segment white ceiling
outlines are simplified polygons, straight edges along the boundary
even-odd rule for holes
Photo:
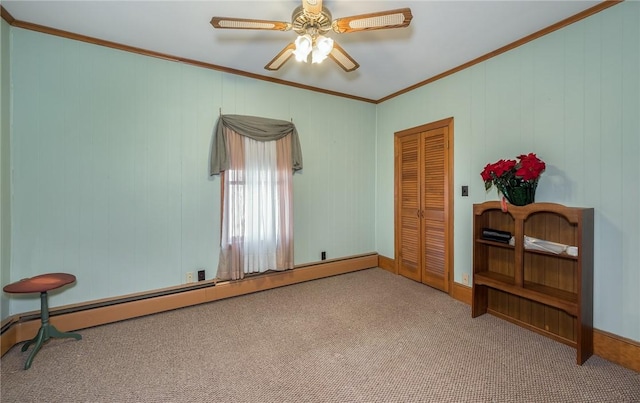
[[[491,1],[372,0],[366,1],[342,0],[323,1],[335,18],[406,7],[412,8],[413,20],[408,28],[360,32],[348,34],[329,33],[361,66],[357,71],[347,73],[329,59],[319,65],[299,63],[292,58],[279,71],[271,72],[263,68],[285,45],[296,39],[294,31],[215,30],[209,23],[213,16],[290,21],[293,9],[301,3],[296,0],[226,1],[214,0],[203,1],[171,0],[149,1],[112,1],[4,0],[1,5],[17,20],[210,64],[375,101],[405,89],[502,47],[598,4],[600,1],[565,0],[561,1],[535,1],[513,0]]]

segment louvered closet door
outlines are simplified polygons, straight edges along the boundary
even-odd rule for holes
[[[445,291],[449,290],[445,270],[446,234],[445,211],[446,191],[445,174],[447,167],[446,154],[446,143],[448,136],[446,126],[421,133],[420,144],[422,152],[422,183],[421,230],[423,249],[423,256],[421,281],[430,286]]]
[[[421,264],[422,250],[420,238],[420,160],[419,155],[420,139],[418,135],[398,137],[396,146],[397,170],[396,174],[398,179],[397,190],[397,196],[399,213],[397,225],[400,239],[397,246],[398,274],[402,275],[417,281],[421,281]]]
[[[452,225],[449,212],[452,207],[450,200],[451,159],[452,151],[448,146],[452,135],[452,119],[447,119],[422,126],[395,133],[395,251],[396,267],[399,274],[446,292],[450,290],[451,254]]]

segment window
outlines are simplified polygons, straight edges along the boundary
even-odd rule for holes
[[[265,272],[271,270],[284,270],[293,268],[293,223],[292,184],[293,162],[292,143],[297,141],[297,137],[287,135],[268,141],[262,141],[243,135],[225,126],[219,135],[224,136],[224,141],[215,143],[224,144],[227,153],[219,159],[226,161],[222,177],[222,222],[220,258],[217,277],[222,280],[243,278],[245,274]]]

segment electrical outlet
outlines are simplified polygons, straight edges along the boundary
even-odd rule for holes
[[[469,275],[465,273],[462,276],[462,280],[463,284],[468,286],[469,284]]]
[[[464,198],[465,197],[469,196],[469,190],[467,185],[463,185],[461,190],[461,194]]]
[[[321,254],[321,260],[326,260],[326,251],[322,251]]]
[[[186,275],[186,283],[192,283],[194,281],[193,276],[193,272],[187,272]]]
[[[205,279],[205,271],[203,268],[202,270],[198,270],[197,274],[198,276],[198,281],[204,281]]]

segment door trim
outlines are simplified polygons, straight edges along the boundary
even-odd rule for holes
[[[399,274],[399,269],[400,259],[398,255],[400,250],[400,230],[398,226],[400,213],[398,196],[400,180],[398,147],[397,146],[398,139],[402,137],[435,129],[446,127],[448,135],[445,141],[445,147],[447,154],[448,163],[444,173],[445,186],[444,199],[445,210],[444,214],[446,234],[445,239],[445,290],[450,296],[453,291],[454,253],[454,237],[453,233],[454,229],[454,197],[453,199],[454,179],[453,171],[454,165],[454,149],[453,145],[454,131],[454,118],[450,117],[419,126],[399,131],[394,133],[394,242],[395,274]]]

